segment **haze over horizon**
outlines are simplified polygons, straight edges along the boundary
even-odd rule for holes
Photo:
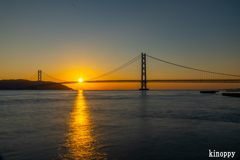
[[[237,0],[202,0],[197,1],[185,0],[181,1],[173,0],[151,1],[135,0],[130,1],[124,0],[119,1],[113,0],[94,1],[62,0],[20,0],[2,0],[0,3],[0,69],[0,80],[5,79],[30,79],[36,71],[40,69],[46,73],[56,78],[68,81],[77,81],[80,77],[84,80],[92,78],[105,73],[129,61],[143,52],[155,57],[171,62],[195,68],[216,72],[240,75],[240,29],[240,2]],[[177,89],[222,88],[240,88],[240,84],[148,84],[151,89]],[[68,85],[68,86],[75,89],[136,89],[141,86],[138,84],[84,84]],[[122,71],[103,79],[140,79],[140,60]],[[162,73],[162,77],[155,75],[163,68],[165,72],[171,72],[170,68],[164,67],[152,60],[147,59],[147,64],[150,70],[148,75],[150,79],[159,78],[166,78],[165,74]],[[187,74],[194,77],[194,73],[187,73],[181,70],[175,74]],[[43,81],[51,80],[44,76]],[[156,72],[152,69],[157,67]]]

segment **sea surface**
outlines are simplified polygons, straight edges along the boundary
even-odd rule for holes
[[[148,160],[154,159],[167,160],[186,160],[225,159],[223,158],[209,158],[209,149],[221,152],[227,151],[236,152],[234,159],[240,159],[240,98],[223,96],[219,93],[215,94],[200,94],[199,91],[81,91],[38,91],[22,90],[20,91],[0,91],[0,149],[1,159],[8,160],[47,160],[70,159],[91,159]]]

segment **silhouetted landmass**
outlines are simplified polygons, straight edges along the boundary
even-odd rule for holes
[[[19,79],[17,80],[0,80],[0,90],[37,90],[37,81],[32,81]],[[64,85],[57,83],[52,82],[48,82],[42,81],[42,84],[41,89],[44,90],[72,90],[72,89]]]
[[[236,97],[240,97],[240,93],[222,93],[223,96],[229,96]]]
[[[218,91],[214,90],[216,91],[210,90],[206,90],[204,91],[200,91],[200,93],[206,94],[210,93],[211,94],[218,92],[220,91]]]

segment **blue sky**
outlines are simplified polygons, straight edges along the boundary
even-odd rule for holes
[[[143,52],[158,58],[192,67],[220,72],[224,72],[234,74],[239,74],[240,63],[240,2],[237,0],[180,0],[145,1],[141,0],[91,0],[87,1],[67,0],[0,0],[0,54],[0,79],[21,78],[26,78],[31,77],[39,68],[51,75],[58,75],[65,71],[74,70],[89,69],[99,74],[104,73],[121,65]]]

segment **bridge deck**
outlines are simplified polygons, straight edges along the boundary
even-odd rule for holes
[[[164,80],[147,80],[147,83],[240,83],[240,79],[180,79],[166,80],[162,79]],[[90,81],[85,81],[82,83],[124,83],[122,82],[129,83],[141,83],[141,80],[94,80]],[[79,83],[78,81],[71,81],[69,82],[59,82],[62,84]]]

